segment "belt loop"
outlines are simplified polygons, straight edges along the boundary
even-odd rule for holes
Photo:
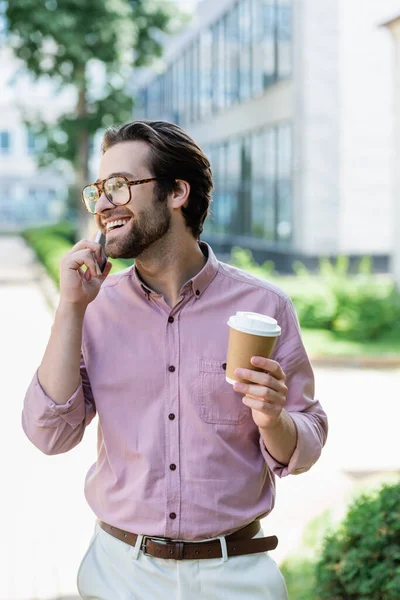
[[[132,560],[136,560],[138,559],[142,544],[143,538],[144,536],[140,534],[138,534],[134,549],[133,550],[132,556]]]
[[[218,537],[218,538],[220,542],[221,546],[222,557],[222,561],[223,563],[228,561],[228,556],[226,540],[224,536],[223,536]]]

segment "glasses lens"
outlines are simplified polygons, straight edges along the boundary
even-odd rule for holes
[[[93,185],[88,185],[90,186],[85,187],[83,191],[83,195],[86,207],[87,207],[88,211],[94,214],[95,212],[96,203],[99,197],[98,191],[97,187]]]
[[[129,187],[127,183],[124,178],[118,177],[112,177],[105,182],[104,189],[106,196],[115,204],[125,204],[129,202]]]

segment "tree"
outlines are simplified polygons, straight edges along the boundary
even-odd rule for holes
[[[59,90],[71,87],[75,95],[75,108],[71,112],[61,115],[55,123],[48,123],[42,117],[29,124],[33,132],[45,139],[44,149],[39,156],[40,166],[46,166],[60,158],[69,161],[74,167],[76,174],[76,185],[79,189],[88,182],[90,143],[97,131],[113,123],[123,123],[131,118],[133,101],[127,85],[133,67],[146,66],[155,57],[162,56],[162,33],[171,33],[179,24],[176,7],[168,0],[7,0],[5,14],[7,23],[9,43],[15,54],[21,60],[36,80],[50,77]],[[94,79],[98,82],[96,86],[91,85]]]

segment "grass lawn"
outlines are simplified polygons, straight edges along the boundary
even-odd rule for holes
[[[362,342],[338,338],[332,331],[322,330],[303,329],[302,332],[303,341],[307,351],[311,357],[320,357],[324,356],[333,358],[346,356],[351,357],[367,356],[370,357],[397,359],[400,361],[400,337],[398,331],[391,331],[383,337],[376,341]]]

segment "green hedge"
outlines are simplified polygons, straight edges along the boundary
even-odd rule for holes
[[[348,272],[348,260],[344,257],[340,257],[333,266],[327,259],[321,259],[318,275],[313,275],[300,263],[293,264],[297,275],[290,277],[278,276],[274,271],[274,265],[270,260],[260,266],[255,263],[250,251],[235,248],[232,253],[232,264],[274,282],[287,292],[294,302],[302,328],[332,331],[338,337],[359,342],[378,340],[388,334],[400,335],[400,297],[391,279],[373,275],[371,261],[365,258],[360,261],[358,275],[350,276]],[[74,244],[75,229],[73,224],[66,222],[52,226],[28,230],[23,234],[55,282],[59,284],[59,267],[60,259]],[[112,274],[133,265],[133,260],[112,260],[113,265]]]
[[[75,228],[73,224],[67,222],[63,222],[53,226],[44,227],[25,230],[22,234],[24,238],[34,250],[39,260],[55,283],[59,286],[60,260],[71,248],[75,243]],[[111,259],[113,265],[112,274],[124,269],[133,264],[133,260],[119,260]]]
[[[335,332],[339,337],[360,341],[377,340],[395,328],[400,333],[400,297],[391,278],[373,275],[371,258],[363,257],[359,262],[357,275],[349,275],[349,260],[341,255],[333,264],[327,259],[320,259],[318,274],[312,274],[299,262],[294,263],[295,277],[279,277],[274,271],[273,262],[268,262],[261,266],[255,264],[250,251],[235,248],[232,253],[232,264],[277,283],[292,299],[296,308],[301,326],[310,329],[325,329]]]
[[[321,557],[316,566],[316,586],[315,595],[318,600],[400,600],[400,483],[384,486],[379,490],[369,494],[364,494],[351,506],[343,523],[336,532],[326,537]]]

